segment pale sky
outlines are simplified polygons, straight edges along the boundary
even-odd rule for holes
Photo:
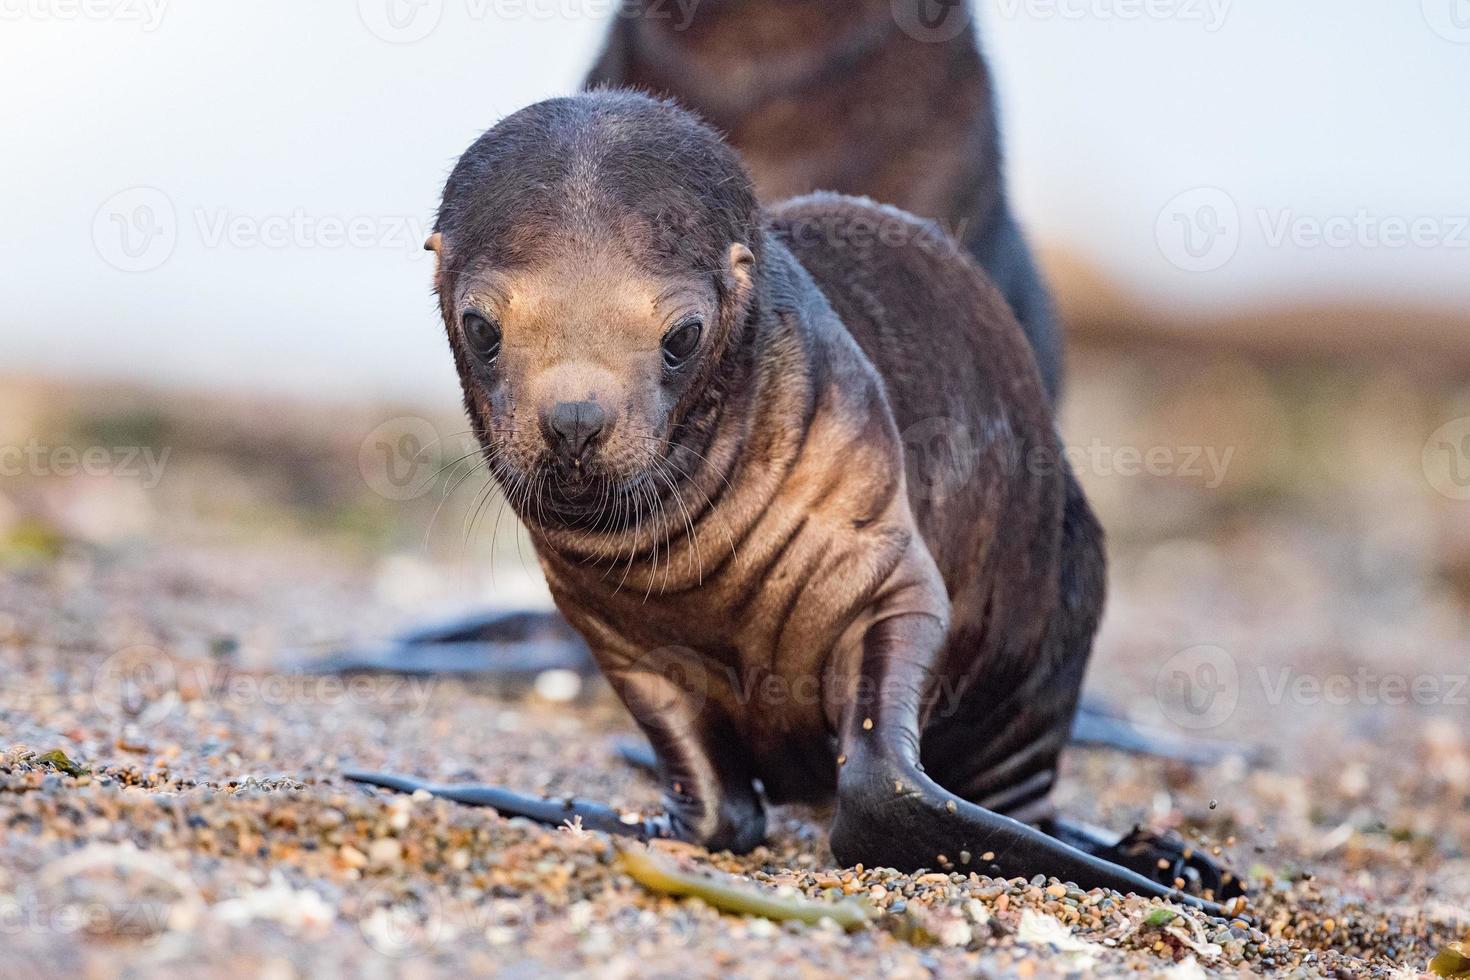
[[[430,257],[418,249],[448,167],[478,133],[521,105],[574,88],[607,27],[610,0],[0,0],[0,269],[0,368],[326,395],[452,401],[455,384],[429,289]],[[1470,310],[1470,0],[989,0],[981,33],[1001,85],[1015,199],[1035,238],[1065,247],[1153,302],[1219,310],[1283,298],[1399,300]]]

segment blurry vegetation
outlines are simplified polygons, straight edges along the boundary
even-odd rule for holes
[[[643,887],[656,893],[677,897],[695,897],[724,912],[761,917],[775,921],[792,921],[815,925],[827,918],[848,932],[866,927],[875,917],[873,909],[861,899],[849,898],[833,902],[819,902],[797,897],[787,897],[718,871],[708,870],[697,872],[684,870],[672,861],[645,849],[622,848],[617,852],[616,867]]]
[[[1435,956],[1428,966],[1428,972],[1438,977],[1451,978],[1470,978],[1470,934],[1461,941],[1450,943]]]
[[[140,506],[171,515],[166,523],[138,521],[138,526],[167,533],[191,529],[178,523],[180,515],[210,535],[257,537],[306,535],[370,553],[424,549],[425,532],[449,484],[466,469],[443,474],[429,491],[410,501],[391,500],[373,491],[359,468],[359,452],[366,437],[387,418],[422,415],[422,409],[230,400],[115,387],[75,388],[37,384],[25,388],[7,442],[21,446],[33,441],[47,447],[146,449],[166,461],[163,479],[144,493]],[[113,488],[101,481],[29,473],[0,485],[0,561],[10,563],[55,558],[68,537],[64,525],[89,501],[73,499],[91,492],[98,508],[117,505]],[[434,524],[445,548],[460,548],[463,512],[450,504]],[[440,432],[460,432],[464,423],[452,413],[433,421]],[[463,505],[485,481],[472,475],[461,487]],[[122,489],[137,491],[138,481],[121,480]]]
[[[160,450],[173,443],[178,420],[163,403],[150,401],[139,404],[127,404],[110,409],[105,408],[85,413],[72,413],[65,421],[64,438],[68,443],[81,446],[92,445],[112,447],[147,447]]]
[[[1461,503],[1433,491],[1420,460],[1427,435],[1451,419],[1470,415],[1470,387],[1414,375],[1401,367],[1266,358],[1184,347],[1141,349],[1078,346],[1071,352],[1069,387],[1061,424],[1076,467],[1116,550],[1262,533],[1271,526],[1330,529],[1344,537],[1351,571],[1365,592],[1398,602],[1388,581],[1414,578],[1463,602],[1470,598],[1470,529]],[[400,502],[375,492],[360,468],[365,439],[386,420],[425,414],[408,406],[336,406],[280,400],[245,400],[110,387],[87,388],[35,385],[7,391],[7,442],[30,435],[54,446],[142,446],[168,453],[166,475],[155,489],[39,478],[0,485],[0,562],[54,559],[68,540],[96,538],[75,527],[79,510],[99,510],[93,524],[129,524],[104,508],[146,510],[126,515],[138,534],[175,533],[258,538],[307,536],[367,553],[425,553],[453,560],[485,552],[498,519],[497,554],[515,559],[517,535],[496,494],[478,511],[478,533],[468,530],[486,475],[477,468],[445,503],[444,493],[466,469],[454,466],[418,498]],[[1117,452],[1173,452],[1170,472],[1119,474]],[[439,457],[447,464],[459,456],[465,425],[457,411],[449,408],[429,421],[454,443]],[[1101,464],[1088,454],[1099,446]]]
[[[36,518],[22,518],[7,528],[0,528],[0,567],[18,567],[50,561],[60,557],[66,544],[65,537],[54,527]]]

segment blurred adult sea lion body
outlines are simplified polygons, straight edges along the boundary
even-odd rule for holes
[[[1055,401],[1062,379],[1062,350],[1052,303],[1007,200],[993,86],[974,28],[974,12],[967,0],[708,0],[679,11],[665,0],[632,0],[616,22],[586,84],[636,88],[675,99],[721,130],[742,156],[762,201],[774,202],[820,189],[870,198],[934,220],[972,253],[1006,297],[1030,341],[1047,391]]]

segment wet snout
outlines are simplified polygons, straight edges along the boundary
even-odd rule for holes
[[[547,441],[557,456],[567,462],[580,461],[602,440],[609,429],[607,412],[595,400],[558,401],[543,412],[541,423]]]
[[[536,380],[534,398],[540,430],[546,446],[557,460],[564,464],[577,465],[584,463],[609,441],[616,426],[619,384],[613,373],[601,365],[584,362],[563,362],[543,371]]]

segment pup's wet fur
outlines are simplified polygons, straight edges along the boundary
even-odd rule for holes
[[[1029,338],[1045,385],[1055,401],[1062,375],[1060,334],[1046,290],[1008,203],[992,82],[976,39],[974,10],[967,0],[628,0],[615,20],[587,84],[632,87],[671,97],[712,121],[741,153],[759,199],[772,202],[820,189],[866,196],[936,220],[969,250],[1005,297]],[[430,668],[505,680],[547,668],[595,671],[590,654],[573,642],[550,647],[521,637],[529,612],[489,612],[428,625],[388,642],[348,648],[313,660],[308,670],[420,673]],[[1101,703],[1084,700],[1077,712],[1073,741],[1191,762],[1211,761],[1243,750],[1140,729]],[[625,486],[610,508],[583,470],[574,465],[543,510],[554,507],[589,519],[600,506],[603,521],[631,521],[644,505],[645,487]],[[547,612],[537,626],[537,634],[569,632],[561,618]],[[580,420],[582,402],[567,402],[563,411]],[[677,234],[677,221],[656,224],[664,235]],[[533,176],[520,175],[529,193],[540,188]],[[637,433],[625,425],[618,438],[624,442]],[[497,192],[515,197],[518,189],[508,185]],[[513,493],[526,489],[511,478]]]
[[[749,850],[765,837],[765,800],[836,800],[831,848],[842,864],[966,869],[1007,876],[1054,875],[1080,884],[1177,897],[1175,876],[1218,898],[1237,889],[1212,863],[1160,840],[1113,845],[1057,820],[1046,802],[1076,704],[1105,590],[1101,533],[1062,457],[1046,394],[1024,337],[1000,293],[950,240],[900,211],[830,194],[797,200],[763,213],[738,158],[712,130],[671,104],[628,93],[600,92],[540,103],[505,119],[469,149],[449,180],[437,230],[439,298],[472,423],[495,473],[531,532],[553,596],[655,748],[667,814],[629,823],[597,803],[554,804],[490,787],[430,787],[445,796],[547,821],[576,817],[603,830],[678,837],[716,849]],[[906,478],[903,436],[938,423],[966,436],[962,478],[940,486]],[[593,402],[609,420],[572,473],[543,418],[567,402]],[[697,349],[672,367],[664,352],[673,324],[703,322]],[[494,320],[502,337],[493,359],[478,353],[464,325],[469,314]],[[397,790],[423,785],[400,777],[358,776]],[[904,232],[884,237],[848,233],[875,222]]]

